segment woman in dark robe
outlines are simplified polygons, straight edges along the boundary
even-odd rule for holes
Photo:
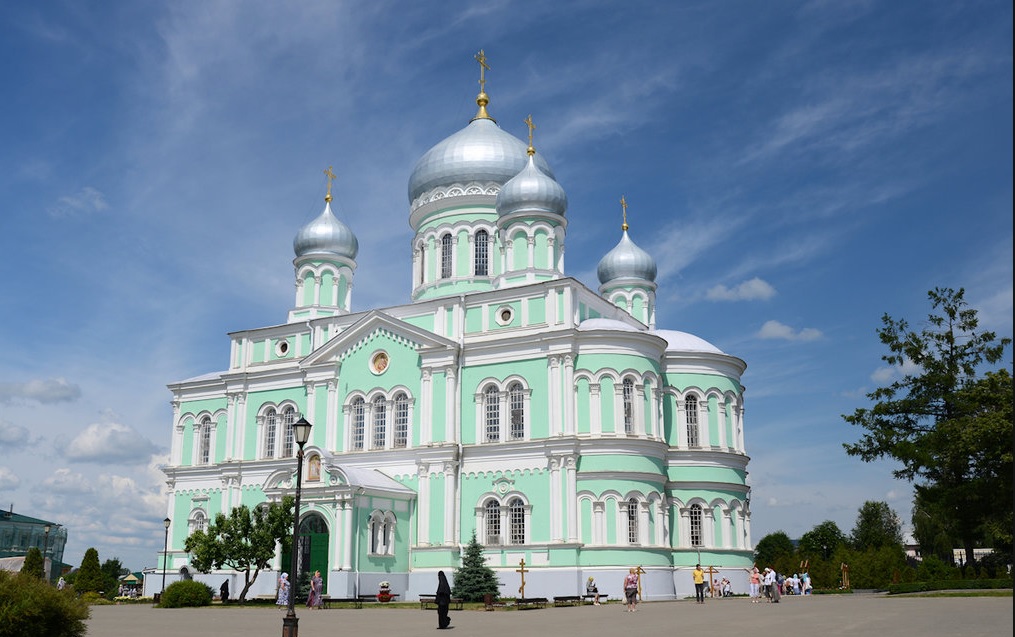
[[[445,629],[450,626],[449,607],[451,599],[451,588],[443,571],[438,571],[438,578],[439,582],[437,587],[435,602],[437,606],[438,620],[438,629]]]

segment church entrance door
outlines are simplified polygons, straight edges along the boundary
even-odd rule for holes
[[[312,574],[317,570],[321,571],[323,580],[323,593],[328,594],[328,559],[329,537],[327,525],[323,517],[316,513],[310,513],[304,517],[299,526],[298,567],[297,582],[302,583],[306,577],[306,573]],[[289,567],[289,554],[283,556],[282,564],[283,570],[288,571]]]

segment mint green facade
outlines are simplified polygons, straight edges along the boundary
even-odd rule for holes
[[[434,590],[437,569],[451,573],[460,563],[462,546],[476,533],[508,596],[518,588],[517,563],[526,560],[528,595],[573,595],[586,576],[617,582],[629,567],[643,566],[643,597],[668,600],[691,591],[689,572],[699,558],[739,582],[752,561],[741,377],[747,365],[694,335],[655,328],[655,266],[643,252],[633,261],[604,256],[598,293],[563,273],[566,198],[534,150],[495,127],[481,108],[476,120],[434,148],[468,145],[476,152],[440,152],[441,162],[421,161],[411,177],[409,222],[414,232],[410,303],[386,308],[352,311],[357,244],[351,230],[331,214],[330,192],[323,215],[300,230],[294,245],[294,304],[283,324],[232,332],[227,369],[169,385],[174,405],[171,458],[165,470],[170,488],[168,574],[178,578],[183,571],[216,585],[225,577],[239,585],[237,573],[194,574],[182,545],[189,534],[239,504],[254,507],[294,493],[296,463],[290,425],[302,415],[313,424],[302,467],[300,568],[321,568],[330,596],[369,594],[385,579],[404,600]],[[285,559],[278,554],[250,594],[272,594]],[[479,172],[469,162],[490,147],[512,172]],[[617,250],[631,245],[626,228]]]

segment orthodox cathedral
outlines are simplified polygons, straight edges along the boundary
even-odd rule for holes
[[[365,311],[351,310],[358,243],[351,226],[332,213],[330,179],[322,213],[294,235],[295,301],[284,323],[234,332],[225,370],[172,383],[173,424],[170,462],[164,467],[169,487],[167,552],[156,560],[171,581],[189,576],[241,590],[243,575],[232,571],[198,574],[183,547],[188,535],[239,504],[254,508],[296,493],[295,422],[303,416],[312,424],[301,477],[299,570],[321,570],[327,595],[342,597],[376,593],[382,580],[403,600],[434,591],[438,569],[451,575],[474,533],[499,579],[503,596],[517,596],[523,573],[526,596],[577,595],[591,575],[604,593],[620,597],[622,576],[640,566],[644,600],[674,599],[694,592],[690,571],[698,562],[744,587],[752,556],[741,377],[747,364],[693,334],[656,328],[656,263],[629,236],[625,213],[618,244],[598,261],[599,290],[591,290],[563,270],[568,198],[545,159],[533,148],[531,118],[528,144],[501,129],[489,113],[481,51],[478,111],[466,126],[437,143],[419,159],[407,181],[413,264],[410,303]],[[268,572],[262,572],[247,597],[274,594],[277,576],[290,565],[280,548]]]

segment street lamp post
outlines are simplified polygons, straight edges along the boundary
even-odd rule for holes
[[[301,482],[302,466],[304,455],[303,447],[309,439],[311,424],[302,416],[293,426],[295,442],[298,446],[297,458],[296,489],[292,541],[289,580],[290,578],[290,586],[287,612],[283,620],[283,637],[298,637],[298,618],[295,613],[294,603],[295,598],[298,552],[298,535],[301,492]]]
[[[164,548],[164,560],[162,580],[162,592],[160,595],[165,591],[165,582],[168,558],[168,533],[171,523],[171,519],[167,517],[164,520],[165,533]]]
[[[51,530],[51,525],[47,523],[44,527],[44,544],[43,551],[44,571],[45,579],[48,583],[50,576],[49,569],[46,562],[46,558],[48,551],[48,537]]]

